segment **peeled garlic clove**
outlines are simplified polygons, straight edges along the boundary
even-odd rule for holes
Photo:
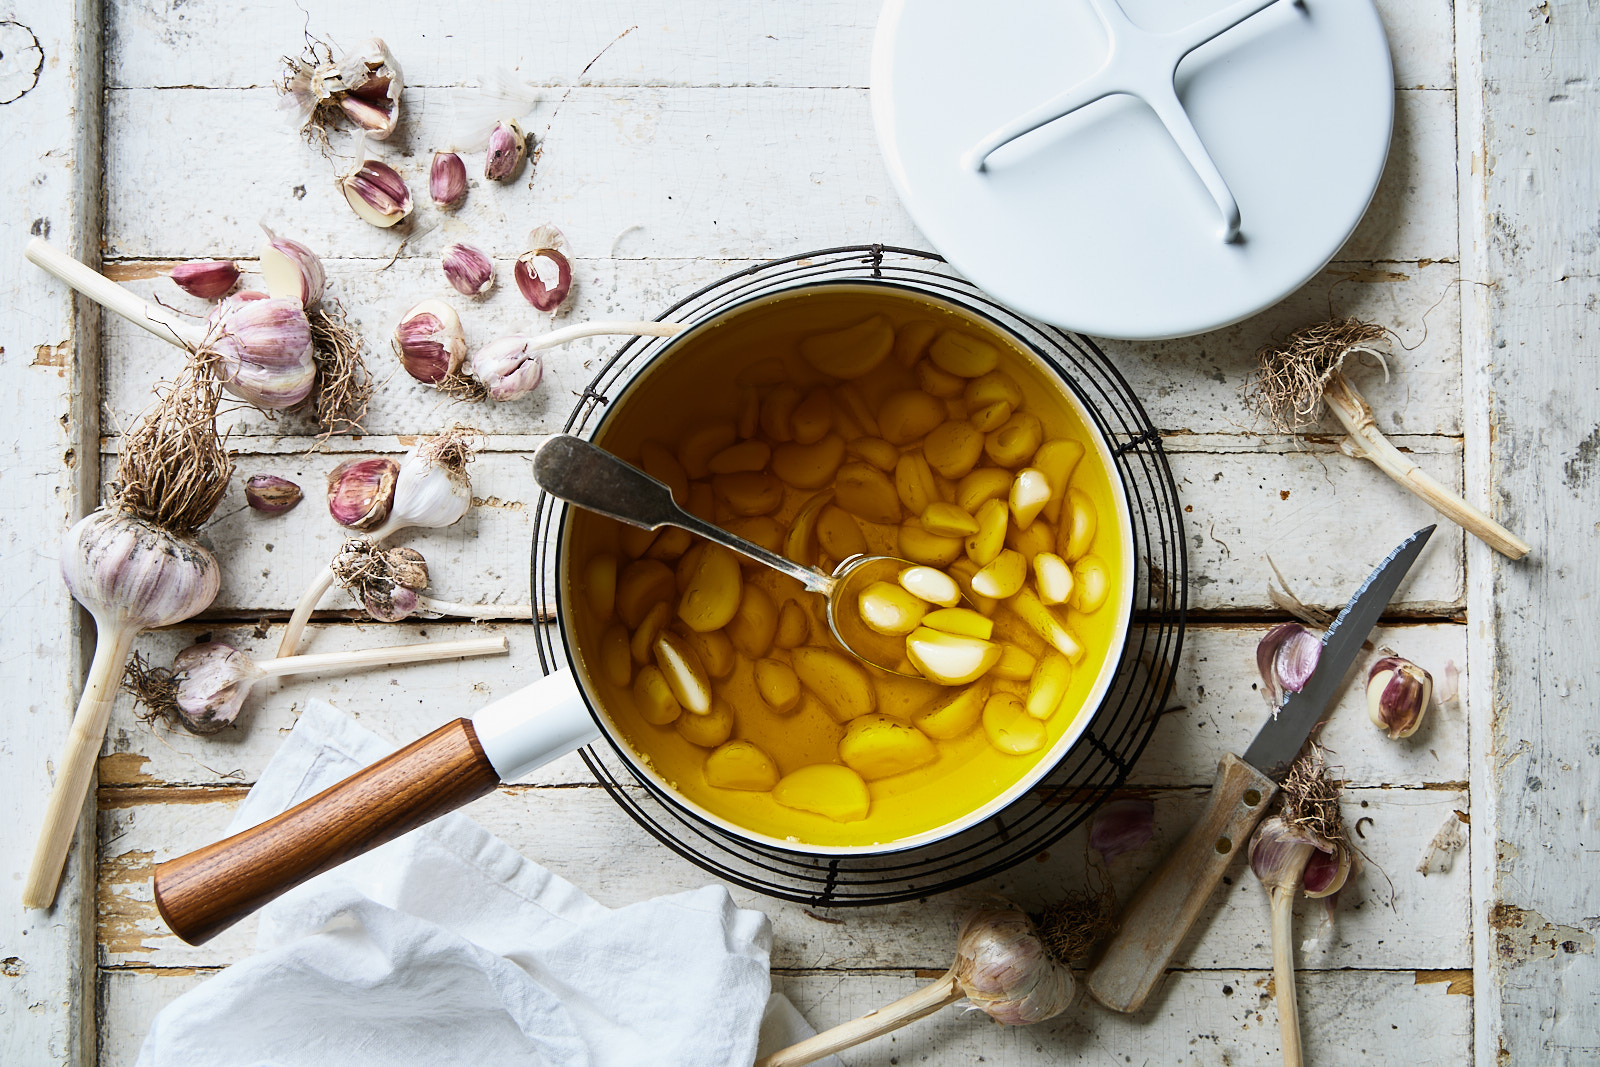
[[[519,168],[526,153],[526,143],[524,133],[515,121],[504,120],[496,124],[489,138],[485,162],[484,175],[486,179],[503,182],[511,179]]]
[[[245,482],[244,493],[247,504],[255,511],[270,515],[282,514],[296,506],[302,498],[302,492],[296,483],[274,475],[258,474],[249,477]]]
[[[425,384],[436,384],[459,372],[466,355],[466,344],[459,317],[450,306],[439,300],[425,300],[407,311],[393,333],[393,347],[403,367],[413,378]]]
[[[263,227],[269,240],[260,252],[260,269],[269,294],[275,298],[295,300],[304,308],[311,308],[321,301],[325,285],[325,273],[319,258],[307,246],[291,239],[279,237],[269,229]]]
[[[337,99],[347,118],[374,140],[385,140],[398,126],[403,88],[403,77],[399,66],[381,38],[372,38],[353,49],[336,64],[337,79],[344,92]]]
[[[1154,807],[1152,802],[1140,799],[1113,800],[1100,808],[1091,821],[1088,836],[1089,846],[1099,852],[1108,865],[1117,855],[1140,848],[1150,840],[1154,831]]]
[[[1411,736],[1419,729],[1432,699],[1433,681],[1429,672],[1412,662],[1400,657],[1384,657],[1374,664],[1369,673],[1367,692],[1369,717],[1376,726],[1385,730],[1391,739],[1401,739]]]
[[[467,193],[467,179],[464,161],[455,152],[436,152],[431,163],[429,187],[431,199],[441,208],[450,209],[458,206]]]
[[[202,349],[218,358],[218,375],[225,390],[262,410],[285,410],[307,399],[315,385],[316,369],[310,324],[297,301],[266,298],[258,293],[244,292],[229,299],[212,311]]]
[[[328,476],[328,506],[330,514],[336,523],[347,528],[362,530],[374,530],[387,519],[392,507],[400,465],[386,456],[346,461],[337,466]]]
[[[529,338],[521,336],[511,336],[496,340],[480,348],[469,357],[468,371],[472,377],[483,384],[490,398],[496,401],[508,401],[536,389],[542,379],[542,355],[529,347]]]
[[[572,285],[572,272],[565,238],[559,230],[548,224],[531,231],[528,240],[529,251],[519,257],[514,267],[514,276],[520,292],[529,303],[541,312],[555,312],[569,296]]]
[[[234,263],[226,261],[198,260],[176,265],[169,274],[173,282],[190,295],[203,299],[214,300],[226,295],[238,281],[240,274]]]
[[[393,168],[378,160],[366,160],[357,169],[341,178],[339,183],[348,203],[358,216],[370,224],[382,228],[393,227],[407,217],[412,209],[412,199],[403,179]]]
[[[1257,665],[1264,685],[1263,694],[1271,706],[1277,707],[1289,693],[1299,692],[1309,680],[1319,661],[1322,645],[1320,637],[1297,623],[1285,623],[1275,627],[1262,637],[1257,647]]]
[[[985,908],[967,917],[959,934],[954,972],[960,987],[970,1001],[1000,1023],[1008,1025],[1027,1025],[1055,1017],[1071,1005],[1076,988],[1070,968],[1053,958],[1030,917],[1015,908]]]
[[[172,679],[175,684],[174,701],[184,726],[193,733],[204,735],[216,733],[235,721],[252,684],[262,675],[247,655],[222,642],[206,642],[190,646],[179,653],[172,664]]]
[[[470,296],[481,295],[492,287],[494,280],[494,268],[492,262],[485,253],[469,245],[457,243],[451,246],[444,252],[441,260],[442,268],[451,285],[460,293]]]

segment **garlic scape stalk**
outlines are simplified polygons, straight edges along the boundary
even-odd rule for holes
[[[1367,460],[1440,513],[1510,559],[1520,559],[1531,550],[1528,544],[1420,469],[1378,430],[1372,408],[1341,371],[1344,361],[1351,353],[1383,357],[1375,346],[1386,338],[1387,329],[1351,318],[1296,329],[1284,342],[1265,345],[1258,352],[1259,367],[1245,388],[1247,402],[1269,421],[1275,433],[1297,433],[1316,422],[1326,410],[1331,411],[1348,435],[1340,448],[1350,457]]]
[[[223,642],[211,641],[188,646],[175,657],[172,667],[144,671],[130,665],[128,688],[155,714],[177,722],[194,734],[211,735],[234,723],[253,685],[263,679],[308,673],[321,673],[498,654],[508,651],[507,638],[493,637],[406,645],[296,656],[255,661],[246,653]]]

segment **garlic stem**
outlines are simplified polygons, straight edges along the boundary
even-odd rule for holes
[[[254,665],[264,678],[345,669],[353,669],[497,654],[508,651],[508,639],[503,637],[480,638],[294,656],[259,661]]]
[[[938,980],[886,1006],[771,1054],[757,1061],[754,1067],[799,1067],[890,1032],[935,1012],[965,996],[953,969]]]
[[[1394,446],[1377,427],[1372,409],[1368,403],[1341,373],[1334,373],[1324,391],[1323,399],[1345,429],[1356,452],[1431,506],[1500,553],[1513,560],[1522,558],[1531,550],[1528,544],[1431,477]]]
[[[322,598],[335,582],[335,576],[331,568],[325,566],[312,582],[298,602],[282,636],[277,654],[279,659],[292,657],[309,618]],[[376,534],[371,539],[376,543],[379,539]]]
[[[1298,888],[1297,884],[1287,887],[1273,887],[1269,889],[1275,996],[1279,1020],[1282,1056],[1285,1067],[1303,1067],[1297,1008],[1292,936],[1293,904]]]
[[[130,291],[55,248],[40,238],[32,238],[25,249],[25,257],[34,264],[102,306],[162,339],[178,347],[198,348],[206,335],[204,329],[167,309],[149,304]]]
[[[23,905],[30,908],[48,908],[54,899],[69,847],[80,820],[125,663],[141,625],[97,618],[96,647],[86,681],[71,724],[64,753],[55,769],[56,775],[46,809],[44,822],[23,888]]]
[[[661,337],[672,337],[686,329],[688,324],[651,321],[595,321],[568,326],[529,338],[528,349],[535,350],[556,347],[581,338],[603,335],[627,335]]]
[[[477,619],[531,619],[533,615],[532,606],[528,604],[489,604],[473,605],[439,600],[419,594],[417,598],[417,610],[443,616]]]

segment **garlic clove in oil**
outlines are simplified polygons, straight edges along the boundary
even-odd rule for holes
[[[268,239],[260,253],[260,269],[268,292],[273,298],[296,300],[303,308],[312,308],[320,302],[325,286],[325,273],[319,258],[309,248],[297,241],[279,237],[271,230],[263,227]]]
[[[225,390],[267,412],[290,408],[308,398],[315,384],[316,370],[310,324],[299,301],[269,298],[254,292],[240,292],[213,310],[201,350],[216,357],[218,376]]]
[[[392,227],[405,219],[412,210],[412,198],[404,181],[393,168],[377,160],[367,160],[354,170],[340,178],[339,183],[348,203],[358,216],[370,224],[382,228]]]
[[[520,127],[515,121],[503,120],[496,124],[489,136],[485,161],[484,175],[486,179],[501,182],[511,180],[519,169],[526,153],[526,139]]]
[[[468,296],[480,295],[488,291],[494,284],[494,265],[485,253],[475,247],[458,242],[446,249],[441,259],[441,265],[448,281],[458,292]]]
[[[398,126],[403,85],[403,76],[399,66],[381,38],[372,38],[353,49],[337,63],[337,78],[344,91],[337,99],[347,119],[360,128],[372,139],[380,141],[389,137]]]
[[[278,515],[293,509],[302,499],[302,491],[296,483],[275,475],[257,474],[249,477],[245,482],[244,493],[247,504],[255,511],[268,515]]]
[[[467,176],[464,162],[456,152],[436,152],[431,163],[429,187],[431,197],[436,205],[445,209],[456,208],[467,194]]]
[[[198,260],[176,265],[169,274],[173,282],[190,295],[207,300],[216,300],[227,294],[238,281],[240,274],[235,264],[228,261]]]
[[[1420,727],[1432,700],[1433,680],[1429,672],[1412,662],[1400,657],[1384,657],[1375,663],[1369,672],[1367,691],[1369,719],[1393,739],[1401,739],[1412,736]]]
[[[469,357],[469,371],[471,376],[483,384],[490,398],[496,401],[508,401],[531,391],[538,386],[542,378],[542,358],[539,352],[531,348],[528,337],[510,336],[493,341],[481,347]]]
[[[529,303],[541,312],[556,312],[567,299],[572,287],[572,271],[566,241],[562,232],[547,223],[531,232],[528,239],[529,250],[521,255],[514,266],[514,277],[520,292]]]
[[[1075,984],[1070,968],[1052,958],[1033,921],[1024,912],[1010,908],[985,908],[967,917],[959,934],[954,972],[958,983],[971,1002],[1002,1025],[1027,1025],[1054,1017],[1070,1006],[1075,993]]]
[[[449,305],[440,300],[425,300],[408,310],[402,317],[393,334],[393,347],[404,369],[420,383],[436,385],[459,372],[466,355],[466,343],[459,317]]]
[[[327,496],[330,515],[340,525],[350,529],[371,530],[383,524],[389,517],[393,504],[400,465],[388,457],[373,457],[347,461],[336,467],[328,476]]]
[[[1299,692],[1309,680],[1319,661],[1322,645],[1320,637],[1298,623],[1284,623],[1275,627],[1262,637],[1257,647],[1257,666],[1264,685],[1263,694],[1271,706],[1278,707],[1289,693]]]

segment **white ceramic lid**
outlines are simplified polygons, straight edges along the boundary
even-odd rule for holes
[[[1054,0],[886,0],[878,28],[872,71],[872,99],[878,137],[900,195],[923,234],[958,270],[1002,301],[1035,318],[1088,334],[1134,339],[1182,336],[1222,327],[1266,308],[1297,288],[1325,265],[1354,230],[1376,187],[1387,155],[1393,114],[1393,77],[1386,37],[1369,0]]]

